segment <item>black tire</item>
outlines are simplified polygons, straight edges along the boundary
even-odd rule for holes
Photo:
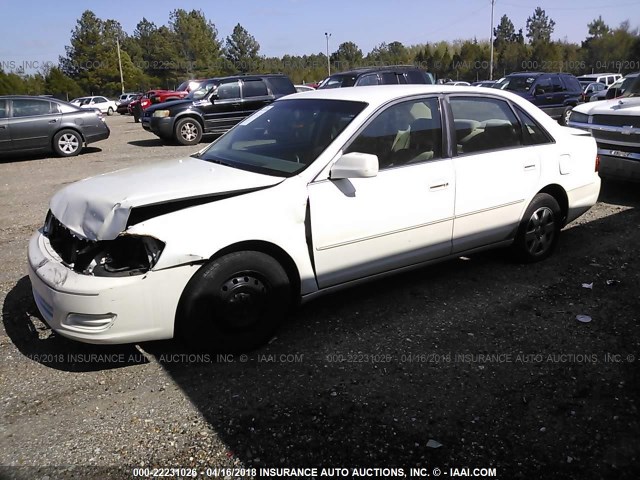
[[[560,125],[566,126],[568,124],[569,118],[573,109],[573,106],[567,106],[563,111],[562,115],[558,121]]]
[[[107,113],[108,116],[112,116],[114,112],[113,108],[111,107],[109,107]]]
[[[206,351],[235,353],[254,349],[266,343],[272,336],[285,317],[291,302],[291,288],[288,276],[282,266],[272,257],[263,253],[254,251],[242,251],[229,254],[214,260],[200,268],[190,280],[181,297],[176,320],[176,336],[190,347],[197,350]]]
[[[561,227],[562,214],[558,203],[553,196],[544,193],[539,193],[533,198],[520,223],[513,246],[514,252],[519,260],[528,263],[544,260],[553,253],[558,241]]]
[[[70,157],[78,155],[82,149],[83,145],[83,140],[81,136],[76,130],[66,129],[60,131],[53,137],[52,146],[57,155],[63,157]]]
[[[188,117],[179,120],[176,122],[174,130],[174,136],[179,143],[183,145],[194,145],[199,143],[202,138],[203,132],[202,127],[196,118]]]

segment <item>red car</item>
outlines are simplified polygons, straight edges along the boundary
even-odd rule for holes
[[[129,113],[134,116],[134,121],[138,124],[142,116],[142,112],[152,104],[151,97],[155,95],[159,92],[161,92],[164,90],[148,90],[139,100],[134,100],[130,102],[127,108]]]

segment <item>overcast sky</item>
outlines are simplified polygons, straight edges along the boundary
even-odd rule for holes
[[[0,62],[57,62],[58,56],[65,53],[64,47],[69,44],[70,34],[82,12],[89,8],[101,19],[113,19],[119,21],[127,33],[132,34],[137,23],[144,17],[159,26],[167,23],[170,11],[178,7],[188,10],[201,9],[216,26],[221,40],[230,34],[238,22],[253,35],[261,46],[260,54],[268,56],[297,55],[326,52],[325,32],[331,33],[329,48],[332,53],[341,42],[353,41],[366,53],[379,43],[397,41],[407,45],[445,40],[468,39],[488,40],[490,35],[491,0],[367,0],[246,0],[230,2],[210,2],[193,0],[136,2],[119,0],[99,1],[95,0],[33,1],[0,0]],[[580,42],[587,36],[587,23],[601,15],[609,26],[615,27],[625,20],[630,20],[632,29],[640,26],[640,1],[620,0],[616,2],[597,0],[541,0],[531,3],[525,0],[497,0],[495,4],[494,26],[503,14],[507,14],[517,28],[525,30],[526,20],[538,4],[556,23],[552,39]]]

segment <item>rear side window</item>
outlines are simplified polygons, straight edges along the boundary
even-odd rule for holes
[[[287,95],[295,92],[295,88],[289,78],[283,77],[269,77],[267,80],[271,88],[272,93],[275,95]]]
[[[523,143],[526,145],[535,145],[552,143],[551,139],[544,129],[539,125],[526,113],[518,107],[516,107],[516,111],[523,126]]]
[[[377,74],[373,73],[375,74],[370,74],[364,75],[358,80],[357,85],[359,86],[378,85],[378,78]]]
[[[264,96],[268,95],[267,85],[261,80],[251,80],[249,81],[244,81],[243,86],[243,94],[244,98],[256,97],[260,96]]]
[[[219,86],[217,91],[218,99],[221,100],[233,99],[240,98],[240,87],[238,81],[233,81],[235,82],[224,83]]]
[[[474,97],[451,97],[449,101],[453,115],[455,126],[455,139],[458,154],[478,153],[491,150],[515,147],[523,145],[520,124],[507,102],[498,99]]]
[[[562,92],[564,89],[564,87],[561,80],[559,76],[552,76],[551,79],[553,92]],[[566,88],[570,89],[568,84]]]
[[[431,84],[430,79],[424,72],[411,70],[405,73],[406,78],[408,83],[413,84]]]
[[[398,84],[398,80],[395,72],[383,72],[379,74],[380,82],[380,84],[386,85],[389,84]]]
[[[8,115],[8,111],[6,105],[6,101],[4,100],[0,100],[0,118],[7,118]]]
[[[582,90],[579,82],[577,78],[570,76],[566,75],[562,77],[567,90],[570,91],[580,91]]]
[[[45,115],[50,113],[51,105],[50,107],[51,102],[42,100],[22,99],[15,99],[13,102],[13,117],[23,117]]]

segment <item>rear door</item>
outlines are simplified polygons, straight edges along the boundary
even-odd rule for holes
[[[53,134],[57,129],[62,117],[58,105],[47,100],[34,98],[30,99],[12,99],[12,113],[8,125],[11,138],[12,149],[38,149],[50,147]]]
[[[541,171],[539,153],[524,137],[521,124],[508,102],[502,99],[467,95],[455,95],[448,99],[455,127],[452,141],[456,154],[454,161],[456,180],[455,215],[453,234],[453,253],[460,252],[510,239],[515,233],[526,202],[538,184]]]
[[[244,118],[250,115],[256,111],[273,102],[274,97],[269,91],[265,82],[261,79],[246,79],[241,82],[241,93],[242,99],[239,108],[239,117]]]

